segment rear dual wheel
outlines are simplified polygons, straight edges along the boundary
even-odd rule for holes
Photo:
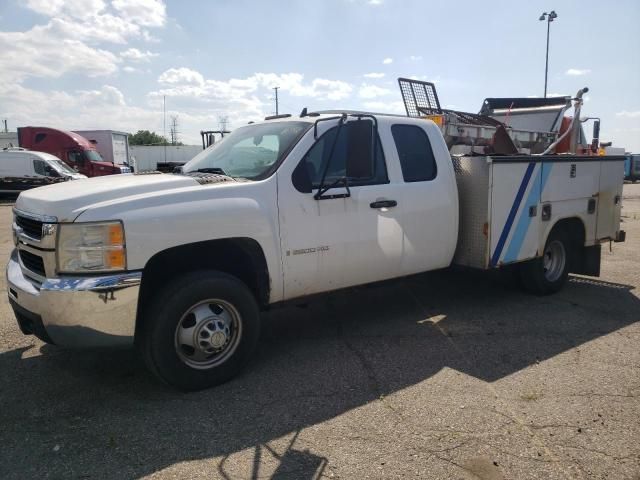
[[[522,284],[526,290],[532,293],[540,295],[547,295],[555,293],[561,290],[567,280],[571,264],[571,258],[570,237],[562,230],[552,231],[546,242],[542,256],[528,261],[520,265],[519,269],[519,273]]]

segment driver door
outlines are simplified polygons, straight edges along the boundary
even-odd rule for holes
[[[402,231],[399,221],[401,205],[393,205],[399,197],[398,186],[389,182],[384,153],[376,133],[376,147],[374,155],[370,135],[368,140],[356,134],[351,126],[362,119],[346,123],[339,129],[334,125],[322,134],[297,164],[278,170],[278,202],[284,277],[284,295],[286,299],[382,280],[399,275],[402,255]],[[367,148],[371,155],[372,169],[367,177],[347,178],[349,189],[342,182],[347,173],[347,160],[350,155]],[[306,193],[291,168],[305,168],[311,183],[311,193]],[[321,199],[316,199],[324,175],[324,186],[337,182],[336,186],[326,191]]]

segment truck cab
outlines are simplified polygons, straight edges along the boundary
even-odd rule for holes
[[[115,174],[126,173],[130,170],[123,171],[123,169],[113,163],[104,161],[93,144],[83,137],[75,133],[46,127],[20,127],[18,131],[18,138],[20,147],[52,154],[60,159],[73,169],[78,172],[89,177],[101,176]]]

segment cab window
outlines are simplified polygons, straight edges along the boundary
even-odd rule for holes
[[[82,153],[82,152],[77,151],[76,151],[69,152],[69,156],[68,154],[69,159],[74,165],[79,166],[83,166],[84,164],[84,159]]]
[[[48,176],[45,170],[45,162],[41,160],[37,159],[34,159],[33,162],[34,169],[36,174],[44,176]]]
[[[397,149],[404,181],[407,182],[416,182],[433,180],[437,174],[437,167],[434,155],[426,132],[421,128],[415,125],[393,125],[391,129],[395,144]]]
[[[310,149],[301,161],[306,166],[313,188],[319,188],[325,168],[326,174],[324,184],[328,185],[346,175],[346,163],[349,146],[350,135],[352,135],[352,126],[356,122],[348,122],[340,128],[339,135],[336,142],[336,135],[338,135],[338,127],[334,127],[324,133]],[[348,178],[349,186],[356,186],[389,183],[384,156],[379,137],[375,140],[377,145],[375,154],[373,174],[370,178]],[[330,153],[333,146],[333,154]]]

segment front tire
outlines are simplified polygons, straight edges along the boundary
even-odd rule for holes
[[[538,295],[547,295],[555,293],[561,290],[567,280],[571,264],[571,243],[569,237],[561,230],[551,232],[546,242],[542,256],[528,261],[520,265],[519,271],[522,284],[525,290]]]
[[[236,375],[246,363],[255,349],[259,336],[260,324],[258,307],[254,296],[244,283],[231,275],[214,271],[200,271],[184,275],[171,282],[154,296],[144,314],[140,342],[140,349],[146,365],[159,379],[172,386],[187,391],[204,389],[226,382]]]

